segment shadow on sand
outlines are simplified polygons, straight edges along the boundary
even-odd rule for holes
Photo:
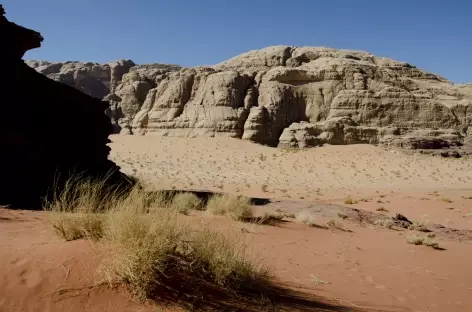
[[[330,301],[324,298],[300,291],[279,286],[275,284],[262,285],[252,289],[242,289],[236,292],[201,279],[195,278],[191,272],[186,273],[180,273],[178,277],[174,275],[165,286],[161,285],[155,290],[152,300],[158,304],[173,307],[177,306],[192,311],[247,311],[251,312],[262,311],[313,311],[336,312],[359,312],[374,311],[365,309],[343,306],[334,301]]]
[[[213,192],[209,191],[203,191],[183,190],[160,190],[159,193],[164,193],[168,198],[172,198],[176,195],[182,193],[188,193],[196,195],[204,204],[206,204],[210,198],[216,195],[223,195],[224,193]],[[252,205],[258,206],[262,206],[267,204],[271,202],[270,199],[266,198],[252,198],[250,197],[249,199]]]

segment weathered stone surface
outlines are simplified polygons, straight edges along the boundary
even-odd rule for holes
[[[314,47],[275,46],[248,52],[211,67],[201,67],[182,69],[177,66],[159,64],[133,67],[120,79],[103,74],[92,64],[82,71],[110,86],[107,98],[112,104],[108,113],[117,132],[132,134],[156,134],[168,136],[212,136],[221,135],[240,138],[263,144],[275,146],[308,146],[326,143],[333,144],[382,143],[415,148],[415,146],[438,147],[449,145],[472,144],[472,85],[455,85],[438,75],[427,73],[410,64],[372,55],[366,52]],[[54,77],[65,71],[56,64],[37,62],[33,65],[41,72]],[[428,140],[439,141],[439,136],[431,134],[433,130],[454,132],[454,139],[447,139],[447,144],[427,142]],[[89,84],[86,79],[61,78],[80,89],[86,89]],[[301,122],[316,125],[317,129],[324,129],[313,142],[310,125]],[[89,93],[100,95],[105,92],[98,86],[90,89]],[[398,134],[388,134],[398,128]],[[426,130],[426,137],[419,130]]]
[[[221,135],[240,138],[243,132],[244,124],[253,101],[253,91],[251,87],[253,80],[250,76],[233,71],[218,72],[210,68],[197,68],[193,69],[185,69],[172,74],[160,82],[156,88],[150,91],[141,111],[135,118],[133,124],[133,131],[141,133],[153,133],[166,136],[216,136]]]
[[[56,81],[72,86],[81,91],[89,95],[99,99],[103,99],[110,102],[110,109],[107,110],[107,115],[112,119],[113,129],[114,133],[126,133],[131,134],[131,124],[134,117],[141,107],[150,89],[154,87],[165,77],[166,73],[175,71],[180,69],[180,66],[163,64],[137,65],[132,60],[118,60],[114,62],[102,64],[87,62],[64,62],[55,63],[31,60],[26,62],[29,66],[33,68],[38,72]]]
[[[278,147],[287,148],[302,148],[318,146],[325,144],[339,145],[340,144],[378,144],[381,137],[381,128],[361,126],[357,124],[349,117],[335,117],[328,120],[314,124],[306,122],[296,123],[292,123],[289,127],[285,129],[280,137]]]
[[[38,33],[9,22],[3,15],[3,9],[0,5],[0,56],[4,62],[0,79],[1,104],[3,120],[0,126],[0,145],[2,149],[0,153],[0,205],[8,205],[21,208],[40,208],[43,200],[56,191],[60,192],[66,180],[73,174],[80,174],[85,178],[108,178],[103,187],[129,187],[133,184],[128,178],[119,172],[119,168],[107,158],[110,150],[108,137],[112,130],[110,120],[105,114],[108,103],[83,93],[72,87],[48,78],[26,65],[22,58],[25,52],[30,49],[40,47],[43,38]],[[73,75],[74,85],[77,89],[90,86],[80,78],[81,74]],[[37,65],[49,73],[57,69],[44,62]],[[101,72],[93,66],[89,66],[95,77],[101,77]]]
[[[112,90],[116,87],[121,80],[123,75],[128,72],[131,67],[136,66],[131,60],[117,60],[119,61],[104,64],[100,64],[88,62],[75,62],[53,63],[42,61],[26,61],[26,63],[40,73],[56,81],[72,86],[81,91],[94,97],[101,99],[105,97]]]

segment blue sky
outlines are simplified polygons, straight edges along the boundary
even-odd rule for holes
[[[138,63],[173,63],[185,66],[214,64],[246,51],[272,45],[319,46],[362,50],[408,62],[428,71],[440,74],[456,83],[472,82],[472,0],[397,0],[393,1],[371,0],[294,0],[290,1],[266,0],[97,0],[2,0],[9,20],[41,32],[45,39],[42,48],[27,53],[25,58],[57,61],[72,60],[104,62],[127,57]]]

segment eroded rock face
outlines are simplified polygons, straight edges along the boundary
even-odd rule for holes
[[[451,146],[472,143],[472,85],[454,85],[440,76],[424,72],[409,64],[382,57],[378,57],[366,52],[310,47],[277,46],[248,52],[212,67],[201,67],[182,69],[177,66],[154,65],[131,67],[107,97],[113,103],[109,114],[117,132],[132,134],[157,134],[167,136],[224,136],[235,137],[273,146],[310,146],[322,144],[386,143],[414,148],[418,146],[431,147]],[[440,143],[437,133],[454,133],[454,139],[446,139],[446,143]],[[313,141],[311,129],[324,129]]]
[[[387,143],[414,148],[420,146],[427,148],[461,144],[469,139],[472,119],[472,87],[465,85],[455,86],[442,77],[424,72],[409,64],[375,56],[365,52],[309,47],[302,48],[279,46],[249,52],[217,65],[210,69],[186,69],[170,76],[149,92],[147,100],[133,122],[133,132],[138,133],[158,133],[164,135],[190,136],[223,134],[275,146],[315,146],[321,144]],[[453,139],[447,138],[445,143],[439,143],[439,136],[433,135],[434,131],[454,133]],[[420,129],[431,129],[425,132]]]
[[[35,69],[40,73],[56,81],[72,86],[81,91],[91,96],[101,99],[115,89],[118,84],[122,79],[123,75],[129,71],[129,69],[136,65],[130,60],[117,60],[119,61],[103,64],[88,62],[75,62],[53,63],[42,61],[26,61],[26,64]]]
[[[75,88],[48,78],[28,66],[21,58],[28,49],[40,47],[42,38],[37,32],[21,27],[8,21],[3,15],[3,9],[0,5],[1,12],[0,25],[0,55],[5,62],[0,79],[1,104],[3,120],[0,124],[0,145],[2,149],[0,153],[0,205],[8,205],[21,208],[41,208],[43,199],[62,189],[66,180],[73,174],[80,174],[84,177],[95,178],[109,177],[104,186],[116,188],[128,188],[133,184],[128,178],[119,172],[119,168],[107,158],[110,150],[107,144],[112,128],[110,120],[104,113],[109,103],[76,90],[88,86],[78,73],[75,77]],[[98,77],[102,77],[102,73],[92,66],[90,70]],[[46,63],[42,63],[46,72],[53,71]]]
[[[53,63],[45,61],[40,61],[30,60],[25,63],[33,68],[38,72],[54,80],[71,86],[93,97],[110,102],[110,108],[106,111],[113,124],[113,133],[132,134],[131,125],[136,114],[141,108],[150,89],[156,87],[158,83],[169,73],[179,70],[181,66],[162,64],[136,65],[132,60],[120,60],[103,64],[88,62],[63,62]]]

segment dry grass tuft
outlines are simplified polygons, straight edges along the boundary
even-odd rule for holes
[[[282,222],[284,218],[289,217],[287,214],[269,212],[265,212],[263,216],[261,217],[256,217],[252,218],[253,221],[258,224],[265,225],[276,225]]]
[[[89,238],[95,240],[100,239],[103,235],[103,223],[105,219],[105,215],[100,213],[66,212],[62,213],[57,213],[51,214],[49,219],[57,234],[62,238],[68,241],[84,238]]]
[[[198,198],[199,197],[194,194],[188,193],[180,193],[176,195],[175,196],[171,203],[171,208],[175,209],[178,212],[187,215],[190,209],[191,210],[201,210],[203,209],[203,205],[202,200]]]
[[[454,202],[450,199],[445,197],[440,198],[441,201],[448,203],[452,203]]]
[[[110,222],[105,236],[114,255],[107,264],[108,276],[112,279],[116,277],[132,286],[137,295],[143,298],[150,297],[159,286],[171,283],[173,276],[188,274],[204,281],[210,281],[219,286],[238,289],[244,286],[256,286],[264,283],[269,277],[269,270],[254,263],[248,254],[246,243],[234,232],[223,233],[204,228],[194,228],[174,211],[166,209],[155,209],[145,214],[137,213],[131,209],[124,209],[110,215]]]
[[[225,194],[223,195],[215,195],[208,201],[206,209],[209,212],[216,215],[229,215],[232,219],[242,221],[253,218],[253,214],[251,204],[248,198],[243,196],[236,196]]]
[[[195,225],[179,212],[200,207],[200,203],[190,196],[177,195],[171,200],[163,193],[147,193],[137,187],[124,197],[117,194],[107,194],[103,197],[95,196],[101,184],[76,180],[65,190],[74,196],[59,195],[54,201],[46,204],[45,209],[51,213],[51,220],[59,235],[69,240],[86,237],[100,239],[107,255],[104,265],[104,269],[110,281],[119,280],[129,285],[140,298],[153,298],[157,289],[170,289],[175,286],[176,281],[196,281],[200,284],[210,284],[230,292],[242,289],[261,290],[268,283],[270,276],[268,268],[259,264],[251,254],[243,236],[234,230],[223,232],[212,230],[200,224]],[[214,204],[223,205],[227,211],[239,216],[247,215],[245,208],[249,206],[247,199],[221,196]]]
[[[424,223],[414,220],[411,225],[409,225],[408,229],[413,230],[414,230],[422,232],[430,232],[430,231],[426,226]]]
[[[344,230],[344,226],[343,225],[340,221],[332,219],[333,220],[330,220],[325,224],[329,227],[341,230]]]
[[[296,215],[293,213],[284,213],[283,216],[287,218],[294,219],[296,218]]]
[[[409,244],[418,245],[422,245],[424,240],[424,238],[416,236],[409,236],[408,238],[407,236],[407,241]]]
[[[407,241],[409,244],[418,245],[423,245],[434,248],[435,249],[441,249],[441,248],[437,242],[432,239],[432,237],[427,237],[427,238],[416,236],[409,236],[408,238],[407,236]]]
[[[49,219],[57,234],[61,237],[68,241],[83,238],[100,239],[103,235],[103,223],[105,218],[104,214],[113,207],[123,194],[110,192],[104,192],[105,186],[105,181],[102,182],[90,179],[83,179],[79,176],[75,176],[66,182],[62,192],[54,192],[53,197],[51,201],[46,201],[43,206],[45,210],[49,212]]]
[[[346,199],[345,197],[344,204],[348,204],[350,205],[359,203],[358,202],[358,201],[349,196]]]
[[[378,219],[373,223],[376,225],[384,227],[388,229],[392,229],[392,228],[395,224],[393,220],[391,219]]]
[[[311,214],[307,212],[304,211],[300,211],[302,212],[297,213],[295,219],[310,226],[316,226],[316,217]]]

